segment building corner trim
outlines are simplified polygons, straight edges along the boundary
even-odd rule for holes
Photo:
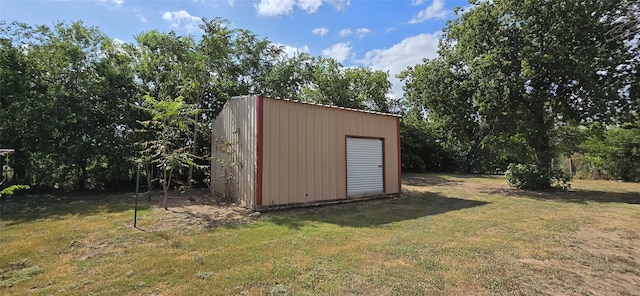
[[[401,138],[400,134],[401,130],[400,123],[400,119],[398,116],[397,121],[397,149],[398,175],[398,193],[402,193],[402,179],[401,160]]]
[[[256,166],[255,203],[256,206],[262,206],[263,180],[263,121],[264,107],[263,102],[264,98],[261,96],[257,96],[256,99]]]

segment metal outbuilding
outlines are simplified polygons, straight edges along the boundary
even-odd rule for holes
[[[245,96],[229,99],[212,126],[213,137],[212,146],[212,178],[215,191],[220,194],[226,194],[241,205],[255,210],[315,204],[396,194],[401,192],[400,140],[400,117],[396,115],[258,96]]]

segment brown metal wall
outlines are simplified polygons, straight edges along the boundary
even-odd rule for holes
[[[231,194],[240,205],[252,208],[254,207],[255,186],[256,150],[256,102],[255,97],[238,97],[229,100],[215,121],[212,129],[214,136],[217,140],[232,144],[233,154],[229,157],[233,157],[233,161],[239,163],[239,165],[226,170],[222,168],[219,162],[215,163],[213,172],[215,183],[215,190],[217,194],[224,194],[226,186],[230,186]],[[232,181],[227,185],[225,185],[225,175],[230,173],[233,177]],[[213,154],[223,158],[222,153],[218,152]],[[225,158],[228,161],[232,159]]]
[[[347,197],[346,182],[346,136],[380,138],[384,139],[384,180],[385,193],[390,194],[400,192],[399,175],[399,156],[398,118],[387,115],[374,114],[282,100],[264,98],[263,135],[262,206],[277,205],[339,199]]]

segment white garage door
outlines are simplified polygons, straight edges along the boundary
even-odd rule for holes
[[[347,138],[347,195],[373,194],[378,193],[383,193],[384,189],[383,184],[383,164],[382,139],[351,138]]]

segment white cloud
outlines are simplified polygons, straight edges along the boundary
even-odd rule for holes
[[[444,4],[445,4],[444,0],[434,0],[431,5],[416,14],[409,22],[410,24],[414,24],[423,22],[430,19],[442,19],[446,18],[449,13],[449,11],[445,9]]]
[[[294,5],[296,0],[261,0],[258,4],[254,4],[255,9],[256,8],[259,15],[268,16],[273,16],[286,15],[290,14],[293,10]]]
[[[337,43],[326,49],[322,50],[322,55],[333,58],[339,62],[342,63],[351,55],[352,46],[351,48],[349,41],[344,43]]]
[[[302,53],[309,53],[309,48],[306,44],[301,48],[296,47],[284,44],[281,44],[277,43],[274,45],[282,47],[284,52],[286,56],[290,58],[297,54]]]
[[[423,2],[424,4],[424,0],[414,0],[412,3],[412,5],[417,6],[422,4]]]
[[[335,8],[336,10],[341,11],[345,8],[345,7],[350,5],[350,0],[325,0],[325,2],[326,2]]]
[[[339,33],[340,37],[345,37],[352,34],[353,33],[351,29],[347,28],[340,30]]]
[[[309,14],[316,13],[323,3],[327,3],[339,11],[343,9],[346,6],[350,4],[349,0],[261,0],[257,3],[254,3],[254,6],[257,11],[258,15],[267,16],[278,16],[291,14],[296,6]]]
[[[402,89],[403,83],[395,77],[398,74],[409,66],[413,66],[422,62],[423,58],[433,58],[437,57],[438,43],[440,32],[429,34],[425,33],[406,38],[400,42],[386,49],[378,49],[372,50],[366,53],[363,59],[356,60],[355,62],[372,68],[378,70],[389,71],[392,84],[391,96],[399,99],[402,95]]]
[[[316,28],[312,30],[312,33],[315,35],[323,36],[327,34],[329,30],[327,28],[321,27],[320,28]]]
[[[148,21],[145,17],[140,14],[137,14],[137,15],[142,23],[148,23]]]
[[[322,4],[322,0],[298,0],[298,1],[297,5],[302,9],[311,14],[311,13],[315,13]]]
[[[95,0],[95,1],[97,4],[111,9],[112,8],[119,8],[124,4],[124,0]]]
[[[359,28],[357,29],[356,30],[356,35],[360,38],[362,38],[368,34],[371,33],[371,30],[367,28]]]
[[[167,11],[163,13],[162,17],[165,21],[169,22],[172,28],[177,29],[182,29],[190,33],[200,30],[199,25],[201,21],[200,17],[190,15],[187,11],[183,10],[178,10],[180,11],[175,11],[171,12]]]
[[[354,30],[353,30],[349,28],[345,28],[339,31],[339,36],[341,37],[345,37],[351,35],[355,33],[358,37],[358,38],[362,38],[368,34],[371,33],[371,30],[367,28],[358,28]]]

